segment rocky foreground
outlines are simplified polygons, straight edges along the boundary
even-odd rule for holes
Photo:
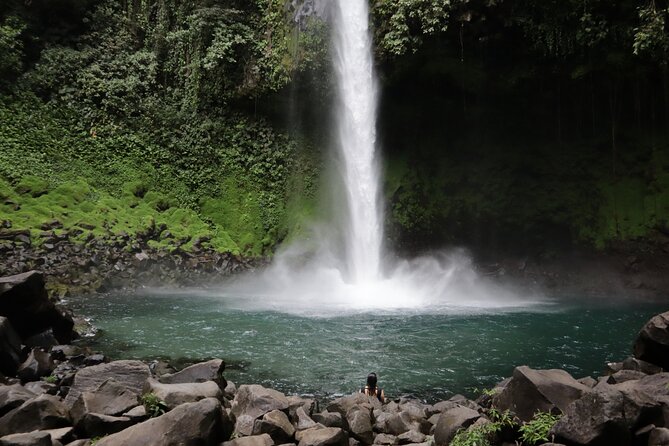
[[[30,273],[0,280],[0,445],[145,446],[153,445],[298,446],[419,445],[423,446],[548,445],[584,446],[669,445],[669,372],[669,320],[669,312],[654,317],[639,333],[632,357],[608,366],[606,376],[575,379],[563,370],[534,370],[525,366],[517,367],[511,376],[475,401],[459,396],[431,405],[403,397],[384,404],[359,393],[327,402],[292,396],[257,385],[236,386],[224,379],[225,362],[218,358],[177,371],[160,362],[110,361],[103,355],[69,344],[74,337],[72,318],[48,300],[41,275]]]

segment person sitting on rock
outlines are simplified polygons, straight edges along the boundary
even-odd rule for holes
[[[360,392],[365,394],[365,395],[374,397],[378,398],[381,403],[385,403],[385,397],[383,389],[377,387],[377,375],[373,372],[367,376],[367,383],[365,387],[360,390]]]

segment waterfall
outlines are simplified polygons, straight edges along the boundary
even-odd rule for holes
[[[353,283],[370,282],[380,279],[380,269],[383,229],[381,210],[379,203],[379,170],[376,158],[376,121],[378,97],[368,16],[367,0],[339,0],[334,2],[333,45],[333,64],[337,82],[338,103],[336,110],[336,140],[341,160],[342,179],[346,190],[347,216],[344,228],[347,271]]]

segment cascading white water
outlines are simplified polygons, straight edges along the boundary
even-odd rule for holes
[[[336,75],[339,103],[337,109],[337,143],[342,163],[342,174],[346,192],[348,215],[344,230],[347,267],[352,283],[371,282],[379,280],[383,232],[381,210],[378,198],[379,181],[378,165],[376,161],[376,119],[378,98],[368,18],[369,14],[367,0],[339,0],[334,3],[333,63]]]

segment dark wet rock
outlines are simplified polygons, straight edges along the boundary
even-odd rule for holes
[[[255,420],[274,410],[286,411],[290,405],[289,401],[284,394],[275,390],[265,388],[259,385],[243,385],[239,387],[232,404],[231,411],[236,419],[235,431],[243,435],[251,435],[252,433]]]
[[[23,382],[35,381],[44,376],[49,376],[55,367],[51,359],[49,354],[38,348],[33,348],[27,358],[19,367],[17,371],[17,375],[21,380]]]
[[[447,445],[454,437],[458,430],[468,427],[481,417],[479,413],[471,409],[464,407],[458,407],[442,413],[435,427],[434,436],[435,444],[438,446]]]
[[[267,434],[271,436],[275,444],[281,444],[289,442],[293,437],[295,433],[295,429],[291,423],[287,415],[283,412],[279,410],[275,410],[265,414],[261,419],[255,420],[252,435]]]
[[[4,415],[8,412],[20,406],[27,401],[36,397],[35,393],[30,391],[19,384],[10,385],[0,386],[0,416]]]
[[[344,429],[348,428],[347,427],[345,419],[340,413],[336,412],[330,412],[326,410],[320,413],[316,413],[312,415],[312,419],[317,423],[319,423],[327,427],[334,427]]]
[[[52,446],[52,442],[51,435],[47,432],[39,431],[38,431],[24,433],[12,434],[0,438],[0,446]]]
[[[159,417],[153,418],[101,439],[97,442],[95,446],[176,446],[201,444],[208,445],[217,444],[225,439],[223,437],[221,407],[219,400],[208,398],[194,403],[186,403]]]
[[[229,441],[223,442],[221,446],[272,446],[275,444],[271,437],[267,434],[263,434],[259,435],[256,435],[237,438]]]
[[[18,368],[22,362],[21,355],[21,340],[8,318],[0,316],[0,373],[8,375],[15,375]]]
[[[150,372],[148,366],[140,361],[128,360],[123,360],[84,368],[78,371],[75,376],[71,387],[65,401],[66,406],[71,407],[83,391],[93,391],[106,381],[110,379],[134,393],[138,395],[142,394],[144,387],[150,376]]]
[[[578,382],[563,370],[533,370],[526,366],[514,368],[512,379],[502,391],[492,399],[499,410],[509,410],[525,422],[531,420],[537,411],[548,412],[558,409],[564,412],[571,403],[580,398],[584,393],[591,392],[590,388]]]
[[[144,393],[152,392],[161,400],[165,402],[168,408],[171,409],[185,403],[195,402],[207,398],[211,398],[222,399],[222,392],[217,384],[212,381],[194,383],[172,384],[164,384],[152,379],[148,379]]]
[[[171,384],[200,383],[208,381],[216,382],[222,390],[226,388],[227,383],[223,375],[225,368],[225,362],[220,359],[214,359],[209,361],[192,365],[176,373],[163,375],[159,379],[160,383]]]
[[[45,351],[59,344],[58,340],[55,337],[51,329],[49,329],[43,332],[32,336],[24,340],[24,345],[31,347],[38,347],[44,349]]]
[[[35,430],[52,429],[67,426],[70,422],[67,410],[59,398],[51,395],[40,395],[26,402],[4,415],[0,420],[0,436],[15,433],[29,432]]]
[[[69,411],[75,424],[79,424],[88,414],[92,413],[110,416],[119,416],[129,411],[138,405],[138,394],[112,379],[108,379],[95,389],[91,391],[85,391],[81,392]]]
[[[639,333],[636,339],[633,350],[635,359],[636,358],[650,363],[669,371],[669,311],[655,316],[648,321]]]
[[[119,432],[135,424],[133,420],[127,417],[118,417],[94,413],[87,413],[77,424],[77,429],[86,433],[90,437],[94,438],[112,434]]]
[[[317,427],[297,432],[295,438],[299,441],[298,446],[349,446],[348,436],[346,432],[338,428],[327,428]]]
[[[84,361],[84,365],[87,366],[91,366],[101,364],[105,362],[106,361],[106,357],[102,354],[94,354],[86,357],[85,357]]]
[[[62,343],[69,343],[74,335],[73,328],[74,324],[71,316],[63,313],[49,300],[42,274],[33,271],[22,274],[0,278],[0,315],[8,318],[19,336],[23,339],[42,332],[50,328],[56,338]]]

